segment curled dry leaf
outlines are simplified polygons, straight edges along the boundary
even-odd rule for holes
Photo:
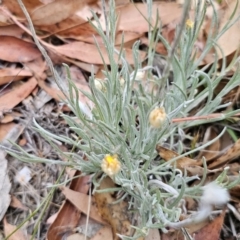
[[[26,62],[31,61],[37,58],[41,55],[39,51],[34,44],[24,41],[15,37],[9,36],[1,36],[0,39],[0,53],[1,51],[0,59],[3,60],[11,62]]]
[[[31,17],[32,20],[35,25],[51,25],[62,21],[73,15],[76,11],[85,6],[85,4],[92,2],[96,0],[80,0],[82,1],[76,0],[58,0],[42,6],[38,8],[34,11],[32,12]]]

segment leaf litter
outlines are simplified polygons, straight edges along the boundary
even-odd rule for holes
[[[46,70],[46,65],[32,40],[29,36],[22,37],[28,32],[15,23],[21,18],[21,23],[26,24],[25,17],[16,1],[8,0],[2,3],[12,16],[11,20],[0,13],[0,45],[1,55],[0,84],[3,85],[0,94],[0,111],[5,123],[1,122],[0,129],[1,141],[11,138],[15,142],[20,141],[20,135],[24,141],[23,148],[27,151],[33,152],[38,156],[45,156],[57,159],[62,157],[57,155],[50,145],[42,139],[40,135],[31,128],[29,118],[34,117],[44,127],[58,134],[73,134],[66,130],[66,123],[59,115],[65,108],[61,100],[63,96],[59,91],[50,75]],[[89,91],[85,75],[90,73],[92,66],[97,70],[103,66],[92,36],[96,31],[87,21],[87,16],[91,16],[89,10],[91,6],[97,13],[101,12],[100,1],[36,1],[23,0],[24,4],[31,16],[39,38],[45,45],[50,54],[60,61],[64,59],[66,63],[70,64],[70,71],[76,76],[75,80],[79,88]],[[96,234],[90,239],[115,239],[115,233],[125,233],[130,231],[130,221],[126,213],[126,202],[122,202],[118,205],[111,205],[117,198],[110,194],[96,194],[90,198],[89,194],[90,188],[88,177],[77,177],[81,173],[77,171],[69,187],[65,187],[56,193],[52,200],[53,204],[45,215],[45,220],[57,212],[55,219],[49,226],[43,224],[40,230],[41,239],[45,239],[46,234],[50,240],[59,239],[64,236],[68,239],[81,239],[82,235],[78,231],[79,223],[82,219],[90,217],[100,222],[102,227],[94,232]],[[27,215],[26,209],[35,210],[43,198],[48,192],[48,186],[54,184],[61,169],[42,164],[26,164],[20,163],[10,157],[8,161],[8,170],[5,155],[1,149],[2,166],[0,175],[2,186],[1,195],[5,199],[0,205],[1,220],[2,218],[6,237]],[[124,40],[126,56],[130,64],[133,64],[132,51],[132,41],[142,38],[144,44],[148,45],[145,35],[149,26],[143,16],[147,17],[147,6],[141,3],[133,4],[126,1],[117,1],[119,18],[118,31],[116,45],[120,45],[122,32],[127,32]],[[215,179],[218,175],[218,167],[235,166],[230,163],[240,155],[239,140],[222,153],[221,139],[199,153],[197,160],[186,157],[180,158],[176,163],[181,170],[187,169],[190,175],[203,175],[202,157],[205,157],[208,165],[208,176]],[[152,25],[156,22],[156,13],[158,9],[163,27],[163,35],[171,42],[174,38],[175,27],[181,16],[181,5],[177,2],[154,2],[153,9]],[[195,234],[195,239],[218,239],[222,228],[225,210],[217,217],[210,222],[206,221],[188,232]],[[235,53],[239,45],[238,22],[232,28],[217,41],[222,48],[225,56]],[[221,16],[220,29],[226,23],[234,8],[235,1],[223,1],[222,5],[217,8]],[[24,167],[28,167],[33,173],[32,179],[24,185],[14,181],[11,188],[9,177],[13,180],[16,174]],[[167,162],[179,155],[175,152],[162,146],[157,147],[161,157]],[[26,239],[26,229],[31,233],[36,216],[32,222],[27,222],[25,230],[18,230],[10,239]],[[10,204],[10,194],[12,190],[13,198],[19,199],[11,207],[21,206],[24,211],[17,214],[18,218],[11,208],[7,209]],[[179,231],[170,231],[171,237],[161,233],[161,239],[174,239],[174,235],[179,237]],[[211,129],[208,137],[206,133],[204,142],[213,139],[219,131]],[[160,239],[160,232],[155,229],[146,239]],[[238,185],[230,191],[235,196],[235,200],[239,205]],[[108,57],[99,40],[100,47],[107,65],[109,62]],[[199,37],[199,46],[204,46],[206,42],[204,35]],[[208,13],[209,19],[206,19],[205,28],[206,37],[208,33],[207,28],[212,13]],[[157,47],[161,53],[166,53],[164,47],[159,42]],[[143,50],[140,54],[141,61],[145,60],[146,54]],[[66,74],[61,67],[57,70],[66,78]],[[213,57],[205,58],[205,63],[211,63]],[[47,95],[41,96],[39,91],[45,91]],[[104,29],[103,13],[100,18]],[[82,97],[81,101],[87,105],[86,99]],[[67,200],[63,204],[63,193]],[[38,98],[45,98],[40,104]],[[87,208],[90,202],[90,216]],[[16,15],[16,22],[12,21]],[[235,102],[240,101],[236,97]],[[231,168],[236,169],[238,165]],[[12,114],[13,109],[16,114]]]

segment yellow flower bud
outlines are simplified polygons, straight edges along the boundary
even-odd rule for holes
[[[190,19],[189,18],[186,22],[187,29],[188,28],[193,28],[194,24],[194,22]]]
[[[119,82],[120,82],[120,86],[123,87],[124,87],[125,83],[125,79],[122,77],[120,77]]]
[[[150,125],[154,128],[160,128],[166,119],[167,116],[165,111],[164,107],[160,107],[158,108],[157,108],[151,111],[150,116],[149,114],[149,119]]]
[[[143,80],[145,76],[145,72],[143,71],[138,70],[136,76],[135,80],[139,81]]]
[[[118,159],[117,156],[118,155],[111,155],[107,154],[102,161],[101,166],[103,172],[107,174],[107,175],[111,177],[115,175],[119,172],[121,168],[121,164]]]
[[[96,78],[95,80],[94,78],[94,83],[96,88],[100,91],[105,91],[106,89],[104,85],[103,80]]]

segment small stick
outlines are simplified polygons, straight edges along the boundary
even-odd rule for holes
[[[201,116],[194,116],[190,117],[178,118],[172,119],[172,123],[182,122],[189,121],[194,121],[204,119],[213,119],[218,118],[222,116],[224,116],[224,114],[222,113],[214,113],[216,114],[212,114]],[[234,115],[231,117],[236,117],[240,116],[240,113],[238,113]]]

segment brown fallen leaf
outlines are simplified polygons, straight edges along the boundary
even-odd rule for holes
[[[16,119],[19,119],[22,115],[23,114],[13,111],[9,112],[11,113],[3,114],[5,115],[1,118],[0,119],[0,123],[9,123]]]
[[[0,41],[0,53],[1,51],[0,59],[3,60],[11,62],[22,62],[20,63],[31,61],[37,58],[41,55],[39,51],[34,44],[27,42],[12,36],[1,36]]]
[[[74,33],[74,28],[76,28],[79,26],[84,25],[87,21],[80,17],[81,16],[74,15],[58,23],[51,25],[38,26],[39,29],[44,31],[45,32],[49,33],[42,36],[42,38],[44,38],[52,35],[59,34],[59,36],[61,36],[61,32],[68,31],[69,29],[70,33],[72,28]],[[95,29],[94,32],[96,33]]]
[[[232,1],[224,0],[225,4],[225,8],[221,10],[223,10],[223,14],[221,14],[221,18],[220,19],[221,21],[220,30],[224,28],[224,27],[228,22],[231,17],[232,13],[236,10],[235,14],[232,20],[230,21],[234,22],[238,17],[238,21],[220,37],[217,42],[221,49],[217,48],[217,52],[218,56],[222,58],[222,54],[224,54],[225,58],[227,56],[238,49],[240,45],[240,36],[236,33],[239,31],[240,23],[239,15],[240,13],[240,4],[236,1]]]
[[[46,75],[44,73],[46,69],[46,63],[42,58],[42,56],[41,56],[37,58],[32,61],[28,62],[26,62],[24,63],[24,67],[32,73],[35,78],[39,81],[46,78]]]
[[[91,3],[92,2],[96,0],[81,0],[83,1],[75,0],[58,0],[45,5],[41,6],[34,11],[32,12],[31,16],[32,22],[33,20],[34,25],[51,25],[62,21],[73,15],[76,11],[85,6],[85,4]]]
[[[59,53],[65,56],[85,62],[94,64],[98,64],[102,65],[102,59],[97,47],[96,46],[92,44],[88,44],[83,42],[78,42],[76,41],[71,43],[60,46],[53,47],[53,49],[57,51]],[[125,53],[126,60],[127,60],[129,64],[134,64],[134,62],[133,53],[131,49],[124,49]],[[106,49],[102,46],[100,46],[100,50],[104,60],[106,64],[110,64],[110,62]],[[143,61],[146,55],[146,53],[141,51],[139,51],[139,61]],[[115,60],[119,59],[118,58],[117,53],[115,56]]]
[[[195,160],[190,158],[184,157],[179,158],[181,159],[176,160],[176,167],[182,170],[183,170],[187,167],[201,166],[202,165],[202,161],[200,160]],[[158,144],[156,147],[156,149],[159,154],[165,161],[169,161],[174,158],[179,156],[179,154],[175,152],[163,147]],[[174,163],[173,164],[174,166]]]
[[[110,224],[113,230],[113,239],[118,239],[117,235],[115,234],[121,234],[127,236],[131,236],[132,233],[131,224],[128,218],[128,205],[126,202],[122,201],[116,204],[112,204],[117,200],[112,196],[113,193],[108,192],[102,193],[98,193],[96,192],[94,196],[95,197],[98,210],[99,213],[102,218],[103,219]],[[99,190],[116,187],[112,180],[108,177],[107,177],[102,180],[102,181],[100,185]]]
[[[30,94],[37,85],[37,82],[35,78],[33,77],[26,82],[22,83],[20,83],[16,82],[12,87],[12,89],[8,92],[0,96],[0,112],[10,110],[18,104]]]
[[[97,38],[98,36],[96,29],[89,23],[84,20],[83,19],[81,24],[79,19],[77,24],[70,22],[75,20],[72,18],[77,18],[77,16],[76,16],[69,18],[62,22],[58,24],[57,30],[55,30],[55,34],[58,36],[62,37],[75,39],[81,41],[89,42],[92,43],[94,42],[93,37],[93,35],[96,35]],[[67,25],[66,26],[65,28],[65,22],[67,21],[71,23]],[[87,39],[91,39],[93,41],[91,41]]]
[[[0,36],[11,36],[19,38],[21,38],[24,32],[23,30],[16,25],[14,24],[6,26],[1,26],[0,29]]]
[[[3,14],[0,14],[0,26],[6,26],[11,25],[9,22],[9,18]],[[2,11],[1,6],[0,7],[0,11]]]
[[[230,27],[218,40],[217,38],[217,44],[218,46],[215,50],[218,55],[218,58],[221,59],[230,55],[239,49],[240,38],[238,33],[236,34],[239,28],[240,24],[240,19],[238,18],[240,13],[240,4],[237,5],[237,1],[233,0],[222,0],[220,6],[217,1],[213,2],[215,8],[214,12],[211,7],[206,19],[206,23],[202,26],[204,35],[208,36],[208,33],[212,32],[211,28],[212,20],[215,10],[216,11],[218,19],[218,23],[217,24],[220,28],[216,29],[219,33],[229,21],[230,17],[231,18],[236,6],[237,6],[235,14],[231,21],[232,22],[236,20],[235,24]],[[214,62],[215,58],[213,55],[213,48],[212,51],[208,53],[200,65],[210,64]],[[202,40],[204,46],[206,42],[206,39],[204,38],[200,40]]]
[[[6,124],[1,124],[0,131],[0,142],[2,146],[6,146],[7,147],[11,145],[12,144],[8,141],[11,140],[13,142],[15,142],[19,137],[22,133],[24,129],[24,127],[22,125],[13,123],[8,123]],[[6,152],[4,152],[4,157],[6,154]]]
[[[18,68],[2,68],[4,69],[0,69],[0,85],[2,85],[12,81],[17,81],[23,79],[23,78],[32,76],[32,74],[29,70]]]
[[[11,13],[19,17],[25,17],[24,13],[23,12],[18,3],[18,1],[14,0],[3,0],[2,3],[2,5],[8,9]],[[28,11],[29,12],[30,12],[36,8],[42,5],[41,1],[37,0],[22,0],[22,1],[24,5]]]
[[[95,201],[93,197],[92,196],[91,202],[89,195],[87,195],[83,193],[74,191],[69,189],[70,188],[63,187],[61,188],[62,192],[65,196],[78,210],[82,212],[86,215],[88,215],[88,207],[90,208],[89,215],[89,217],[100,223],[105,224],[107,223],[101,218],[101,217],[98,213],[98,209],[97,209]],[[90,206],[88,206],[89,204],[90,203]]]
[[[48,230],[47,237],[48,240],[62,240],[62,237],[67,235],[66,233],[70,234],[74,232],[74,229],[77,225],[81,216],[81,213],[70,201],[66,200],[59,211],[57,216],[55,220],[51,225]],[[83,193],[87,193],[89,188],[89,184],[88,184],[90,179],[88,176],[76,178],[76,176],[80,176],[80,172],[76,171],[74,178],[70,184],[70,188],[72,192],[78,191]]]
[[[222,155],[215,158],[211,161],[213,162],[208,165],[209,170],[217,167],[222,166],[230,162],[240,156],[240,139],[238,139],[230,148],[226,150],[226,152],[222,154]]]
[[[117,8],[116,10],[119,17],[118,27],[118,31],[128,31],[142,33],[148,32],[149,25],[146,19],[148,19],[148,13],[147,4],[143,3],[134,3],[136,4],[129,3],[129,4],[122,7]],[[162,27],[172,22],[180,17],[182,13],[182,9],[177,3],[171,2],[155,2],[153,3],[151,20],[152,26],[154,26],[156,21],[157,11],[159,12],[159,16],[161,23]]]
[[[211,222],[209,219],[206,219],[202,221],[197,223],[194,222],[183,229],[171,229],[166,233],[161,233],[161,239],[164,240],[184,240],[186,239],[186,235],[194,237],[195,240],[195,233],[199,233],[204,231],[203,229],[208,226]],[[205,238],[201,238],[203,239],[205,240]]]
[[[10,205],[11,207],[20,209],[25,211],[29,209],[21,203],[21,202],[18,198],[13,195],[11,195],[11,201]]]
[[[12,236],[7,239],[12,240],[30,240],[30,238],[27,234],[26,229],[24,232],[22,229],[18,229]],[[4,225],[4,231],[5,237],[6,237],[11,234],[15,229],[16,231],[16,226],[12,225],[7,222],[6,218],[5,217],[3,221]]]
[[[86,43],[95,44],[95,40],[97,41],[99,45],[104,45],[103,40],[101,37],[101,36],[94,34],[90,32],[88,33],[90,34],[86,35],[86,32],[88,32],[88,29],[85,30],[81,24],[76,30],[80,30],[73,33],[74,28],[69,30],[70,31],[66,31],[58,33],[59,36],[64,37],[72,38]],[[126,43],[131,43],[136,41],[141,38],[141,37],[143,34],[131,32],[123,32],[125,33],[120,32],[116,34],[115,42],[115,46],[121,45],[123,40],[123,42],[125,47],[126,47]],[[85,31],[84,32],[84,34],[81,33],[81,30]],[[132,47],[132,43],[129,47],[130,48]],[[124,35],[124,39],[122,38]]]
[[[194,232],[194,239],[197,240],[216,240],[220,239],[220,233],[223,226],[225,214],[226,211],[224,210],[221,214],[205,226],[198,231],[196,232]]]

